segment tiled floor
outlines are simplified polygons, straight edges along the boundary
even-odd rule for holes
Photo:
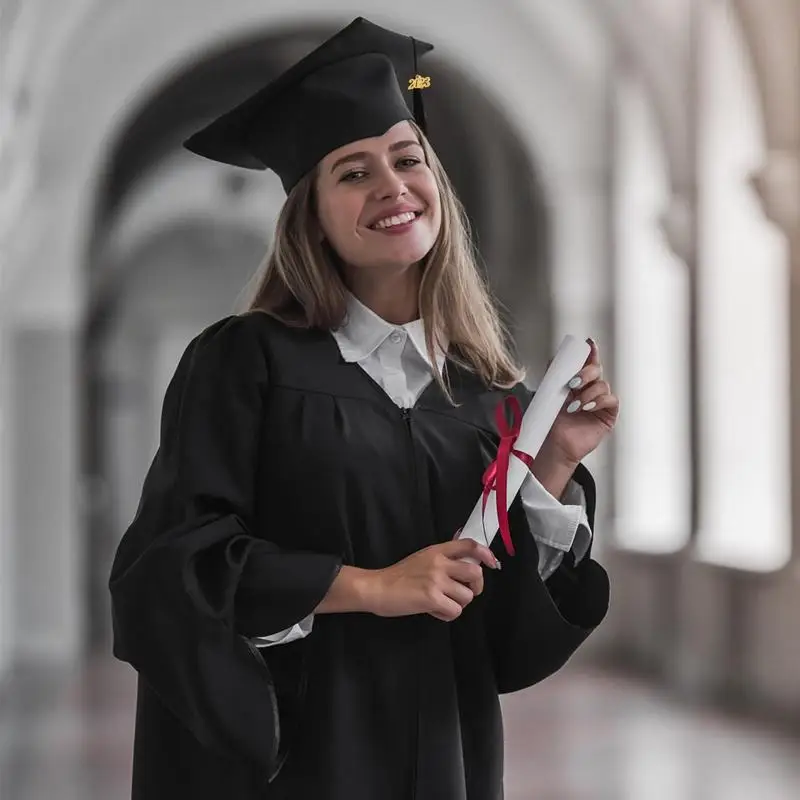
[[[507,744],[506,800],[800,800],[800,742],[752,725],[729,721],[717,715],[681,707],[632,679],[568,668],[538,687],[503,698]],[[13,696],[7,694],[0,719],[0,800],[128,800],[134,682],[131,669],[116,662],[97,662],[83,673],[71,676],[50,676],[31,670],[15,680]]]
[[[800,740],[758,724],[734,719],[708,710],[702,711],[669,699],[665,694],[631,678],[595,672],[579,672],[567,668],[538,687],[504,698],[507,761],[506,778],[506,800],[800,800]]]

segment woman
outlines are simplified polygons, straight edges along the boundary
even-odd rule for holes
[[[187,141],[188,149],[212,159],[277,172],[287,192],[272,251],[248,311],[215,322],[189,344],[165,396],[160,446],[145,481],[138,513],[119,546],[111,577],[116,655],[139,670],[133,797],[147,800],[234,797],[238,800],[494,800],[502,797],[503,745],[499,695],[533,685],[559,669],[607,614],[608,576],[590,556],[595,484],[581,461],[614,426],[619,402],[603,380],[596,345],[579,375],[581,412],[562,411],[510,511],[514,552],[499,566],[493,547],[453,539],[480,494],[482,474],[497,452],[494,408],[510,394],[526,406],[531,396],[505,346],[494,308],[476,270],[458,201],[425,137],[418,89],[412,114],[403,94],[417,72],[416,57],[432,47],[358,19],[257,94]]]

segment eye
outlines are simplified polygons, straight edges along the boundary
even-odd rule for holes
[[[359,175],[365,174],[364,171],[352,171],[347,173],[341,177],[340,181],[352,182],[351,179]]]
[[[366,175],[366,172],[362,170],[354,170],[347,173],[340,178],[340,182],[352,182],[360,179],[356,176]],[[404,157],[398,160],[397,164],[405,164],[406,168],[411,168],[421,163],[420,159],[413,157]]]

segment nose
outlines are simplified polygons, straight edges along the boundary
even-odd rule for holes
[[[406,193],[407,189],[405,181],[402,176],[396,172],[389,166],[384,166],[379,172],[375,187],[377,195],[379,199],[385,199],[391,197],[395,197]]]

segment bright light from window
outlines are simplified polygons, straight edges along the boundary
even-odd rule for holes
[[[621,401],[621,415],[615,431],[617,489],[615,531],[620,547],[653,552],[676,551],[687,543],[690,527],[687,330],[688,314],[687,268],[670,249],[660,229],[658,220],[671,204],[662,148],[644,91],[633,78],[623,78],[617,88],[616,186],[615,235],[617,244],[616,325],[617,386]]]
[[[764,163],[765,153],[753,76],[733,13],[727,2],[708,4],[702,48],[702,87],[700,155],[700,303],[701,477],[702,492],[698,555],[701,559],[752,570],[772,570],[784,565],[790,554],[788,291],[788,255],[783,237],[764,216],[759,200],[749,184],[750,175]]]

